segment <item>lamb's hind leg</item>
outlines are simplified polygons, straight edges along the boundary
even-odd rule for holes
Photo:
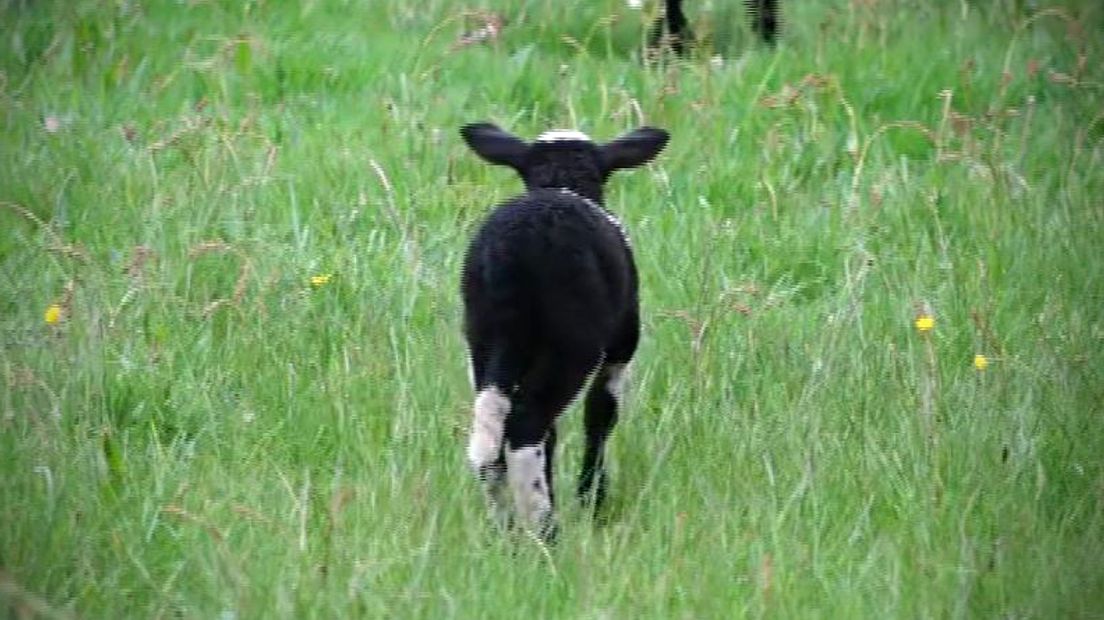
[[[484,339],[469,333],[471,373],[476,396],[473,407],[473,416],[467,451],[467,459],[471,468],[481,482],[491,514],[499,526],[506,527],[510,522],[509,505],[505,487],[506,469],[504,437],[506,421],[510,414],[511,404],[510,396],[514,390],[516,376],[524,371],[525,357],[507,347],[493,347]]]
[[[555,536],[555,525],[553,512],[552,469],[556,419],[583,387],[587,377],[600,358],[600,353],[596,351],[591,355],[566,357],[554,354],[546,355],[523,380],[512,403],[513,407],[506,421],[506,471],[518,518],[531,531],[547,541]]]
[[[607,353],[605,361],[595,376],[587,394],[585,405],[585,450],[578,485],[578,495],[583,502],[592,502],[595,513],[601,509],[605,499],[608,484],[605,463],[605,444],[617,422],[627,376],[629,363],[635,351],[639,338],[639,321],[634,311],[625,321],[617,339]]]
[[[498,525],[505,527],[509,524],[509,514],[505,496],[506,463],[504,457],[504,428],[511,406],[508,398],[499,387],[493,385],[478,391],[473,408],[473,419],[467,451],[467,458],[470,466],[482,484],[490,512]]]

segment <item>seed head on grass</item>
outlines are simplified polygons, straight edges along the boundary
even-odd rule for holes
[[[974,367],[979,371],[985,371],[989,365],[989,361],[987,357],[983,354],[977,354],[974,356],[973,363]]]

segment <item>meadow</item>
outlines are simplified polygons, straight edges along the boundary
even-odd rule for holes
[[[656,2],[634,11],[622,0],[103,1],[1,0],[0,49],[0,614],[18,618],[735,618],[1104,618],[1104,8],[1097,2],[838,0],[784,2],[785,30],[775,50],[754,41],[738,0],[687,2],[700,43],[694,56],[650,58],[643,47]],[[458,271],[468,237],[492,205],[522,188],[512,172],[481,163],[458,139],[459,125],[480,119],[530,138],[551,127],[572,127],[604,140],[643,123],[666,128],[673,139],[654,164],[613,178],[606,199],[632,236],[641,274],[644,335],[620,425],[610,442],[610,511],[597,523],[570,498],[581,450],[581,412],[574,406],[561,421],[557,470],[560,540],[552,547],[494,531],[463,457],[472,399],[459,320]],[[463,35],[500,20],[503,26],[483,40]]]

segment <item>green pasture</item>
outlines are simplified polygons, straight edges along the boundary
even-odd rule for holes
[[[1100,618],[1104,609],[1104,10],[1097,1],[965,0],[784,0],[785,27],[776,50],[755,41],[738,0],[686,0],[700,42],[692,58],[652,57],[643,47],[658,1],[633,11],[623,0],[210,0],[0,0],[0,616],[18,618],[963,618]],[[467,240],[489,208],[522,188],[512,171],[485,165],[458,138],[460,124],[487,119],[525,137],[566,126],[605,140],[643,123],[669,129],[672,142],[654,164],[613,178],[606,198],[633,238],[641,275],[644,334],[621,422],[610,442],[610,510],[597,524],[570,497],[582,447],[578,406],[562,418],[557,478],[561,539],[552,547],[492,529],[463,455],[472,399],[459,323],[458,271]],[[501,22],[490,38],[463,36]]]

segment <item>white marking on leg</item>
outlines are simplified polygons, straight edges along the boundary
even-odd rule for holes
[[[506,452],[507,475],[513,496],[515,508],[522,522],[537,534],[543,534],[550,523],[552,515],[552,506],[547,481],[545,477],[545,456],[544,441],[534,445],[526,446],[515,449],[509,448]]]
[[[473,420],[467,453],[469,464],[477,474],[496,461],[501,450],[505,421],[510,409],[510,401],[496,387],[492,386],[478,393],[473,408]]]
[[[473,420],[467,453],[469,464],[482,483],[489,509],[493,519],[501,527],[506,527],[509,520],[508,505],[504,496],[505,478],[504,465],[497,462],[502,446],[505,419],[510,409],[510,401],[493,386],[477,394],[473,409]]]
[[[495,463],[483,468],[479,475],[484,489],[488,511],[494,523],[504,530],[508,528],[510,523],[510,506],[509,499],[506,495],[506,476],[505,465],[500,463]]]
[[[608,364],[606,373],[607,378],[605,386],[606,391],[613,397],[617,405],[620,406],[624,397],[624,393],[629,376],[629,369],[627,363],[617,363],[613,364]]]

